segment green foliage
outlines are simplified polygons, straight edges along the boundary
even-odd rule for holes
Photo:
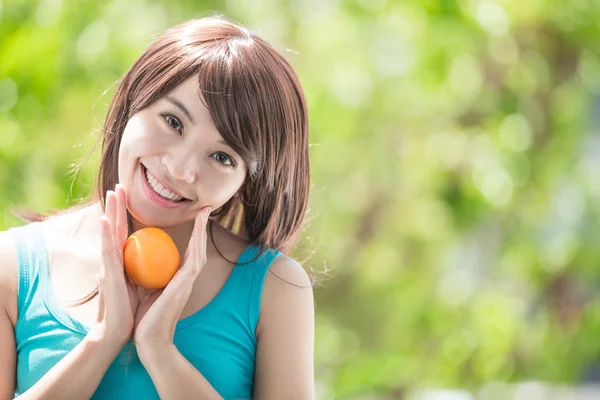
[[[593,1],[554,2],[546,0],[399,1],[389,0],[318,1],[232,0],[227,2],[131,1],[0,1],[0,209],[4,211],[3,228],[20,224],[7,210],[17,204],[43,211],[69,206],[92,187],[97,151],[72,183],[68,166],[93,149],[116,81],[156,34],[181,20],[220,13],[252,28],[280,49],[297,69],[306,90],[311,116],[312,218],[301,247],[317,251],[307,266],[332,275],[317,290],[316,368],[320,398],[349,399],[364,395],[403,393],[422,386],[478,388],[487,382],[535,379],[571,383],[579,381],[585,368],[599,358],[600,302],[596,293],[600,248],[596,243],[600,214],[600,142],[597,105],[600,88],[600,5]]]

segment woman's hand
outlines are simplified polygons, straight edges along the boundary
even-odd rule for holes
[[[128,232],[127,217],[126,194],[124,189],[121,185],[117,184],[115,189],[116,193],[112,191],[107,192],[105,208],[105,215],[100,218],[102,237],[102,264],[100,270],[99,307],[96,325],[93,330],[103,338],[108,339],[122,346],[131,337],[134,325],[135,311],[139,304],[139,297],[134,286],[125,274],[123,260],[123,251]]]
[[[176,325],[189,298],[195,281],[205,264],[206,260],[206,245],[207,239],[206,228],[211,209],[207,207],[200,212],[196,218],[194,228],[181,266],[165,288],[152,292],[142,299],[135,315],[134,342],[140,356],[146,350],[160,350],[172,345],[175,331]]]

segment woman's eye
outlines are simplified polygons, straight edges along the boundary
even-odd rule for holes
[[[228,154],[222,153],[215,153],[215,157],[214,158],[223,165],[232,167],[235,165],[232,158],[227,155]]]
[[[175,117],[169,114],[164,114],[163,117],[169,126],[178,131],[179,132],[181,132],[183,128],[182,125],[179,120]]]

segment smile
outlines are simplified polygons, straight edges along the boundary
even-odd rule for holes
[[[148,182],[151,188],[157,193],[163,197],[173,201],[182,201],[184,198],[178,195],[166,188],[146,169],[145,174]]]
[[[144,177],[145,184],[144,185],[145,190],[150,199],[161,206],[172,207],[176,207],[190,201],[168,188],[163,184],[142,165],[142,173]]]

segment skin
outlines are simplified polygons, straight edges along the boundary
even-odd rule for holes
[[[229,275],[231,266],[218,255],[211,240],[207,240],[207,221],[203,210],[218,208],[238,193],[247,174],[242,160],[227,146],[218,142],[221,138],[207,110],[198,97],[195,82],[189,79],[168,95],[186,106],[191,119],[165,97],[130,118],[125,129],[119,154],[119,185],[109,194],[105,212],[96,204],[82,211],[53,218],[43,223],[50,255],[52,287],[59,300],[67,298],[77,289],[86,294],[94,287],[99,265],[104,265],[106,292],[81,308],[75,318],[82,320],[98,320],[100,329],[92,329],[82,342],[22,397],[28,398],[89,398],[132,329],[140,358],[152,379],[162,399],[192,398],[215,399],[221,398],[202,375],[179,352],[172,343],[176,321],[195,312],[212,299]],[[257,347],[254,398],[261,399],[314,399],[313,351],[314,347],[314,301],[309,279],[302,266],[289,257],[281,256],[274,261],[265,279],[258,325],[256,329]],[[126,230],[125,208],[134,216],[134,230],[149,226],[159,226],[170,234],[183,257],[182,267],[166,289],[154,292],[130,291],[117,258],[107,263],[103,255],[115,253],[122,247]],[[17,319],[17,273],[16,248],[9,232],[0,232],[0,258],[3,262],[0,272],[0,354],[5,354],[5,362],[0,367],[0,399],[13,397],[16,364],[14,329]],[[140,163],[190,201],[176,209],[166,210],[148,199],[143,189]],[[248,243],[213,223],[216,243],[229,260],[235,259]],[[235,167],[228,166],[232,159]]]
[[[185,253],[194,224],[195,218],[204,207],[219,208],[238,192],[246,177],[246,167],[242,159],[228,145],[218,142],[223,139],[216,128],[208,110],[198,96],[196,78],[190,78],[152,105],[136,114],[128,121],[123,134],[119,154],[119,181],[129,197],[127,206],[134,219],[134,231],[147,226],[161,227],[172,237],[181,254]],[[159,180],[163,181],[190,201],[183,206],[165,213],[165,209],[152,202],[142,190],[141,163]],[[167,99],[174,99],[186,108],[188,112],[184,112]]]

